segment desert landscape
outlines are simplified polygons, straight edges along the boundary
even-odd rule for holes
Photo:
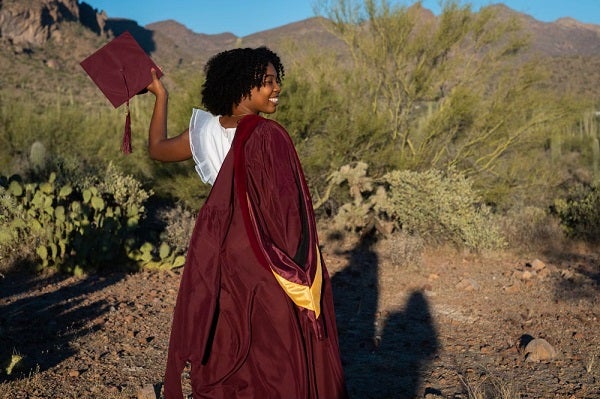
[[[523,235],[525,242],[499,250],[474,251],[450,245],[416,245],[403,235],[375,235],[370,232],[341,232],[332,228],[324,216],[319,231],[323,255],[332,279],[343,364],[352,399],[600,399],[600,257],[596,243]],[[0,258],[0,314],[0,399],[160,399],[171,323],[182,269],[128,271],[116,264],[87,273],[60,273],[54,269],[10,264]],[[113,36],[130,30],[148,53],[168,71],[195,71],[216,51],[240,44],[255,46],[265,44],[285,54],[290,43],[310,43],[328,53],[345,54],[342,42],[329,31],[318,17],[240,38],[228,33],[213,36],[195,33],[173,20],[140,27],[135,21],[111,18],[76,0],[32,0],[26,13],[22,1],[0,1],[1,130],[8,143],[1,164],[18,172],[27,164],[28,143],[22,144],[9,115],[23,103],[27,113],[44,103],[51,117],[60,114],[67,123],[81,119],[80,114],[113,115],[77,63]],[[546,24],[500,5],[498,13],[521,20],[533,43],[521,60],[542,54],[557,92],[572,88],[578,97],[600,95],[600,27],[566,19]],[[568,182],[590,180],[591,173],[578,158],[568,165]],[[137,152],[121,164],[149,172],[163,171],[143,162]],[[196,187],[183,179],[165,187],[189,193]],[[173,72],[165,77],[170,89],[183,91]],[[58,130],[56,140],[63,140],[66,133]],[[186,373],[181,378],[189,393]],[[293,51],[287,60],[296,62]]]

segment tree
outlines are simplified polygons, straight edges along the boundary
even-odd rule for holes
[[[363,95],[355,97],[372,116],[376,126],[387,125],[387,146],[394,148],[394,155],[385,167],[417,170],[457,168],[466,175],[478,179],[480,185],[498,193],[495,185],[531,185],[531,168],[526,167],[527,174],[515,174],[514,170],[522,167],[522,151],[534,148],[543,151],[549,131],[561,124],[570,124],[569,109],[558,97],[551,98],[543,87],[546,75],[538,62],[520,56],[527,47],[527,40],[516,19],[502,12],[501,8],[489,6],[474,14],[469,5],[463,5],[456,1],[443,1],[441,14],[436,17],[417,2],[411,6],[393,6],[386,0],[330,0],[321,9],[333,23],[333,32],[347,44],[351,57],[354,78],[344,85]]]

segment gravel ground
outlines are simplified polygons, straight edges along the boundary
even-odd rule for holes
[[[600,258],[592,252],[563,253],[558,256],[500,254],[475,256],[447,250],[427,250],[416,264],[400,266],[390,243],[347,242],[324,242],[324,254],[333,282],[342,354],[350,393],[354,399],[378,398],[503,398],[600,398]],[[39,276],[12,274],[0,277],[0,360],[22,357],[22,361],[6,375],[6,363],[0,376],[0,398],[13,399],[56,398],[124,398],[151,399],[160,397],[172,312],[180,278],[180,270],[169,272],[116,273],[78,278],[55,275]],[[527,343],[533,341],[546,345],[540,352]]]

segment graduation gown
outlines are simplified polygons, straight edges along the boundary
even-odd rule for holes
[[[190,377],[194,398],[227,399],[255,398],[266,399],[342,399],[347,397],[339,351],[330,280],[319,250],[313,209],[305,179],[293,144],[285,129],[275,122],[256,115],[243,117],[238,126],[235,137],[208,198],[200,211],[190,243],[173,318],[165,380],[165,399],[182,399],[181,374],[187,362],[191,365]]]

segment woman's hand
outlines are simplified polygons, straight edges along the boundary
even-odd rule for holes
[[[152,93],[156,96],[164,95],[168,95],[168,93],[162,82],[157,76],[156,70],[153,67],[151,70],[152,80],[152,81],[146,88],[147,90]]]

